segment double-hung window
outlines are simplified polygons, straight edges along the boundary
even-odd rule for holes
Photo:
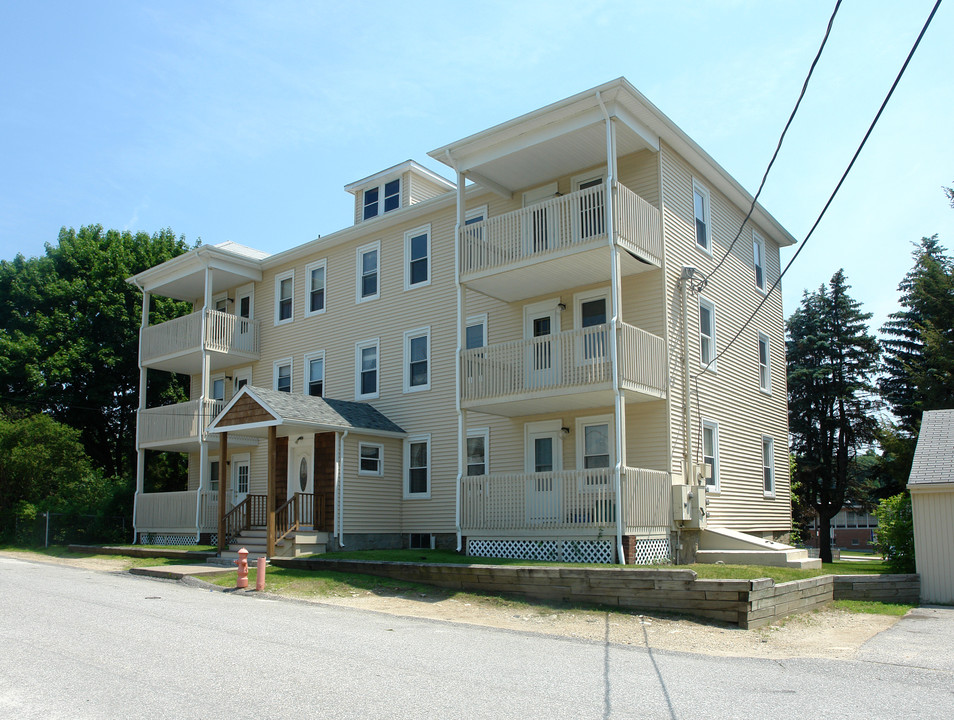
[[[693,200],[696,245],[706,253],[711,253],[711,226],[710,195],[707,189],[693,180]]]
[[[379,340],[375,339],[356,344],[356,360],[355,395],[358,400],[377,398],[379,394]]]
[[[762,391],[767,393],[771,393],[770,355],[769,352],[769,340],[768,336],[760,332],[758,335],[758,357],[759,379],[759,386]]]
[[[430,381],[429,363],[430,355],[430,327],[409,331],[404,334],[404,392],[412,392],[430,389]]]
[[[275,325],[291,322],[293,318],[294,274],[293,269],[276,276],[275,284]]]
[[[374,242],[357,249],[357,294],[356,301],[361,302],[379,297],[379,265],[380,243]]]
[[[583,331],[582,342],[582,352],[577,351],[580,360],[594,360],[600,363],[609,357],[608,337],[605,326],[608,322],[607,297],[603,290],[595,294],[590,293],[575,296],[575,311],[579,319],[579,325]]]
[[[716,369],[715,359],[717,354],[716,349],[716,317],[714,304],[707,300],[700,298],[699,303],[700,343],[700,361],[703,366],[709,366],[712,370]]]
[[[382,444],[365,443],[359,443],[359,474],[364,475],[381,476],[383,473],[383,448]]]
[[[578,417],[576,424],[578,467],[585,471],[596,471],[584,473],[585,485],[602,485],[609,481],[608,469],[613,466],[613,427],[612,416]]]
[[[774,439],[768,436],[762,436],[762,457],[763,479],[763,492],[766,497],[775,497],[774,460]]]
[[[275,390],[283,392],[292,392],[292,358],[286,358],[275,362],[273,366],[273,386]]]
[[[489,428],[481,428],[467,431],[466,446],[467,459],[466,462],[466,476],[486,475],[488,471],[488,462]]]
[[[485,347],[487,343],[487,314],[467,318],[465,330],[465,349],[472,349]]]
[[[317,262],[309,264],[305,269],[306,273],[307,288],[308,298],[307,296],[306,316],[311,316],[325,312],[326,296],[326,260],[323,259]]]
[[[429,475],[430,461],[430,434],[408,437],[405,442],[405,497],[430,497]]]
[[[214,377],[211,382],[211,386],[210,399],[217,401],[224,401],[225,397],[225,380],[224,375],[222,376]],[[212,420],[209,417],[207,421]]]
[[[209,484],[209,490],[212,492],[217,492],[219,488],[219,479],[220,467],[218,459],[211,459],[209,465],[210,469]]]
[[[753,261],[755,284],[757,289],[764,292],[766,287],[765,258],[765,244],[762,238],[753,231]]]
[[[707,471],[706,484],[710,492],[716,493],[720,492],[719,469],[719,453],[718,424],[713,421],[704,420],[702,431],[703,461]]]
[[[325,371],[324,352],[320,351],[304,355],[304,380],[303,384],[305,391],[308,395],[322,397],[324,396],[324,381]]]
[[[430,224],[405,233],[405,289],[416,287],[425,286],[430,283]]]

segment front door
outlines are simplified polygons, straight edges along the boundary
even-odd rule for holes
[[[304,493],[311,494],[313,490],[313,436],[309,434],[304,434],[291,441],[288,473],[287,492],[286,499],[290,499],[297,493]]]
[[[526,307],[525,316],[525,334],[529,347],[527,357],[527,390],[531,391],[552,386],[557,383],[559,371],[559,341],[556,335],[559,331],[559,316],[555,302],[545,303],[543,308]]]
[[[244,501],[249,492],[250,461],[247,455],[243,456],[232,455],[231,460],[231,475],[230,480],[232,496],[232,505],[233,507]]]
[[[562,448],[560,422],[549,422],[527,425],[526,444],[526,471],[531,474],[529,482],[527,500],[528,519],[530,523],[558,522],[561,512],[561,499],[559,474],[562,469]]]

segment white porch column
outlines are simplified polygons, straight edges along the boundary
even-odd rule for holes
[[[140,445],[140,419],[142,411],[146,408],[147,388],[147,369],[143,366],[141,346],[143,333],[149,324],[149,313],[151,294],[143,289],[142,294],[143,298],[142,303],[139,351],[138,357],[139,377],[139,400],[136,427],[136,453],[137,457],[136,470],[136,486],[134,494],[133,519],[134,543],[138,540],[138,532],[136,522],[136,514],[139,496],[143,493],[144,487],[145,452]]]
[[[202,497],[203,493],[210,485],[209,475],[210,471],[209,453],[206,428],[207,422],[204,413],[206,402],[210,395],[211,358],[207,348],[208,319],[207,314],[212,305],[212,296],[211,269],[206,265],[204,280],[204,294],[201,323],[201,342],[202,364],[199,401],[200,453],[199,483],[196,495],[196,536],[198,541],[201,531],[201,517]],[[219,463],[225,463],[227,458],[220,456]],[[219,493],[224,492],[220,486]]]
[[[614,397],[615,458],[614,477],[617,510],[616,514],[616,534],[618,562],[625,562],[622,540],[622,470],[625,460],[624,426],[625,422],[625,404],[620,385],[620,375],[618,341],[621,325],[620,260],[617,247],[614,222],[617,178],[616,137],[615,125],[608,113],[598,91],[597,98],[604,117],[606,132],[606,152],[607,174],[605,194],[605,208],[607,235],[610,248],[611,296],[612,313],[610,338],[610,349]]]

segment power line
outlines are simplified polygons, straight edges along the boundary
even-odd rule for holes
[[[780,283],[782,279],[801,252],[817,228],[843,184],[880,118],[902,77],[942,1],[937,0],[904,62],[868,129],[836,186],[803,241],[771,287],[731,340],[706,365],[695,377],[699,377],[732,346],[746,329]]]
[[[767,166],[757,191],[752,200],[748,211],[739,228],[738,232],[728,248],[714,268],[706,275],[703,282],[707,283],[716,273],[728,257],[743,232],[745,225],[751,217],[758,199],[765,185],[768,175],[776,160],[785,137],[789,128],[792,123],[807,89],[810,80],[829,37],[835,17],[843,0],[837,0],[833,11],[828,23],[824,36],[804,81],[799,96],[778,140],[775,150]]]

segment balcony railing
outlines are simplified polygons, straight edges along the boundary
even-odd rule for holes
[[[204,347],[202,341],[202,311],[197,312],[142,329],[140,349],[141,359],[144,363],[156,359],[205,349],[212,352],[227,353],[238,352],[252,357],[259,353],[259,325],[258,321],[214,310],[206,310],[206,330]]]
[[[571,331],[466,350],[461,353],[462,372],[461,401],[491,400],[545,391],[557,391],[575,387],[595,386],[613,381],[609,339],[610,325],[602,324]],[[625,323],[621,326],[619,348],[622,382],[637,390],[649,390],[662,394],[666,389],[665,340]]]
[[[460,273],[464,275],[502,268],[586,245],[595,245],[606,238],[605,215],[605,187],[598,186],[578,191],[502,215],[467,225],[460,232]],[[661,215],[658,210],[623,185],[617,183],[616,203],[614,207],[614,221],[618,243],[659,265],[662,257]]]
[[[197,490],[174,492],[144,493],[139,494],[136,501],[136,514],[135,523],[138,531],[196,532],[196,512]]]
[[[139,442],[144,445],[152,443],[183,439],[198,439],[213,418],[219,414],[224,407],[224,401],[208,400],[193,400],[187,402],[140,410],[138,418]]]
[[[668,533],[671,501],[670,478],[669,473],[627,467],[621,480],[622,502],[617,502],[612,468],[597,469],[536,473],[498,474],[466,477],[461,480],[461,529],[464,534],[523,535],[543,535],[556,531],[564,532],[581,531],[585,534],[602,531],[606,533],[615,531],[617,506],[622,506],[624,532],[648,536],[662,536]]]

